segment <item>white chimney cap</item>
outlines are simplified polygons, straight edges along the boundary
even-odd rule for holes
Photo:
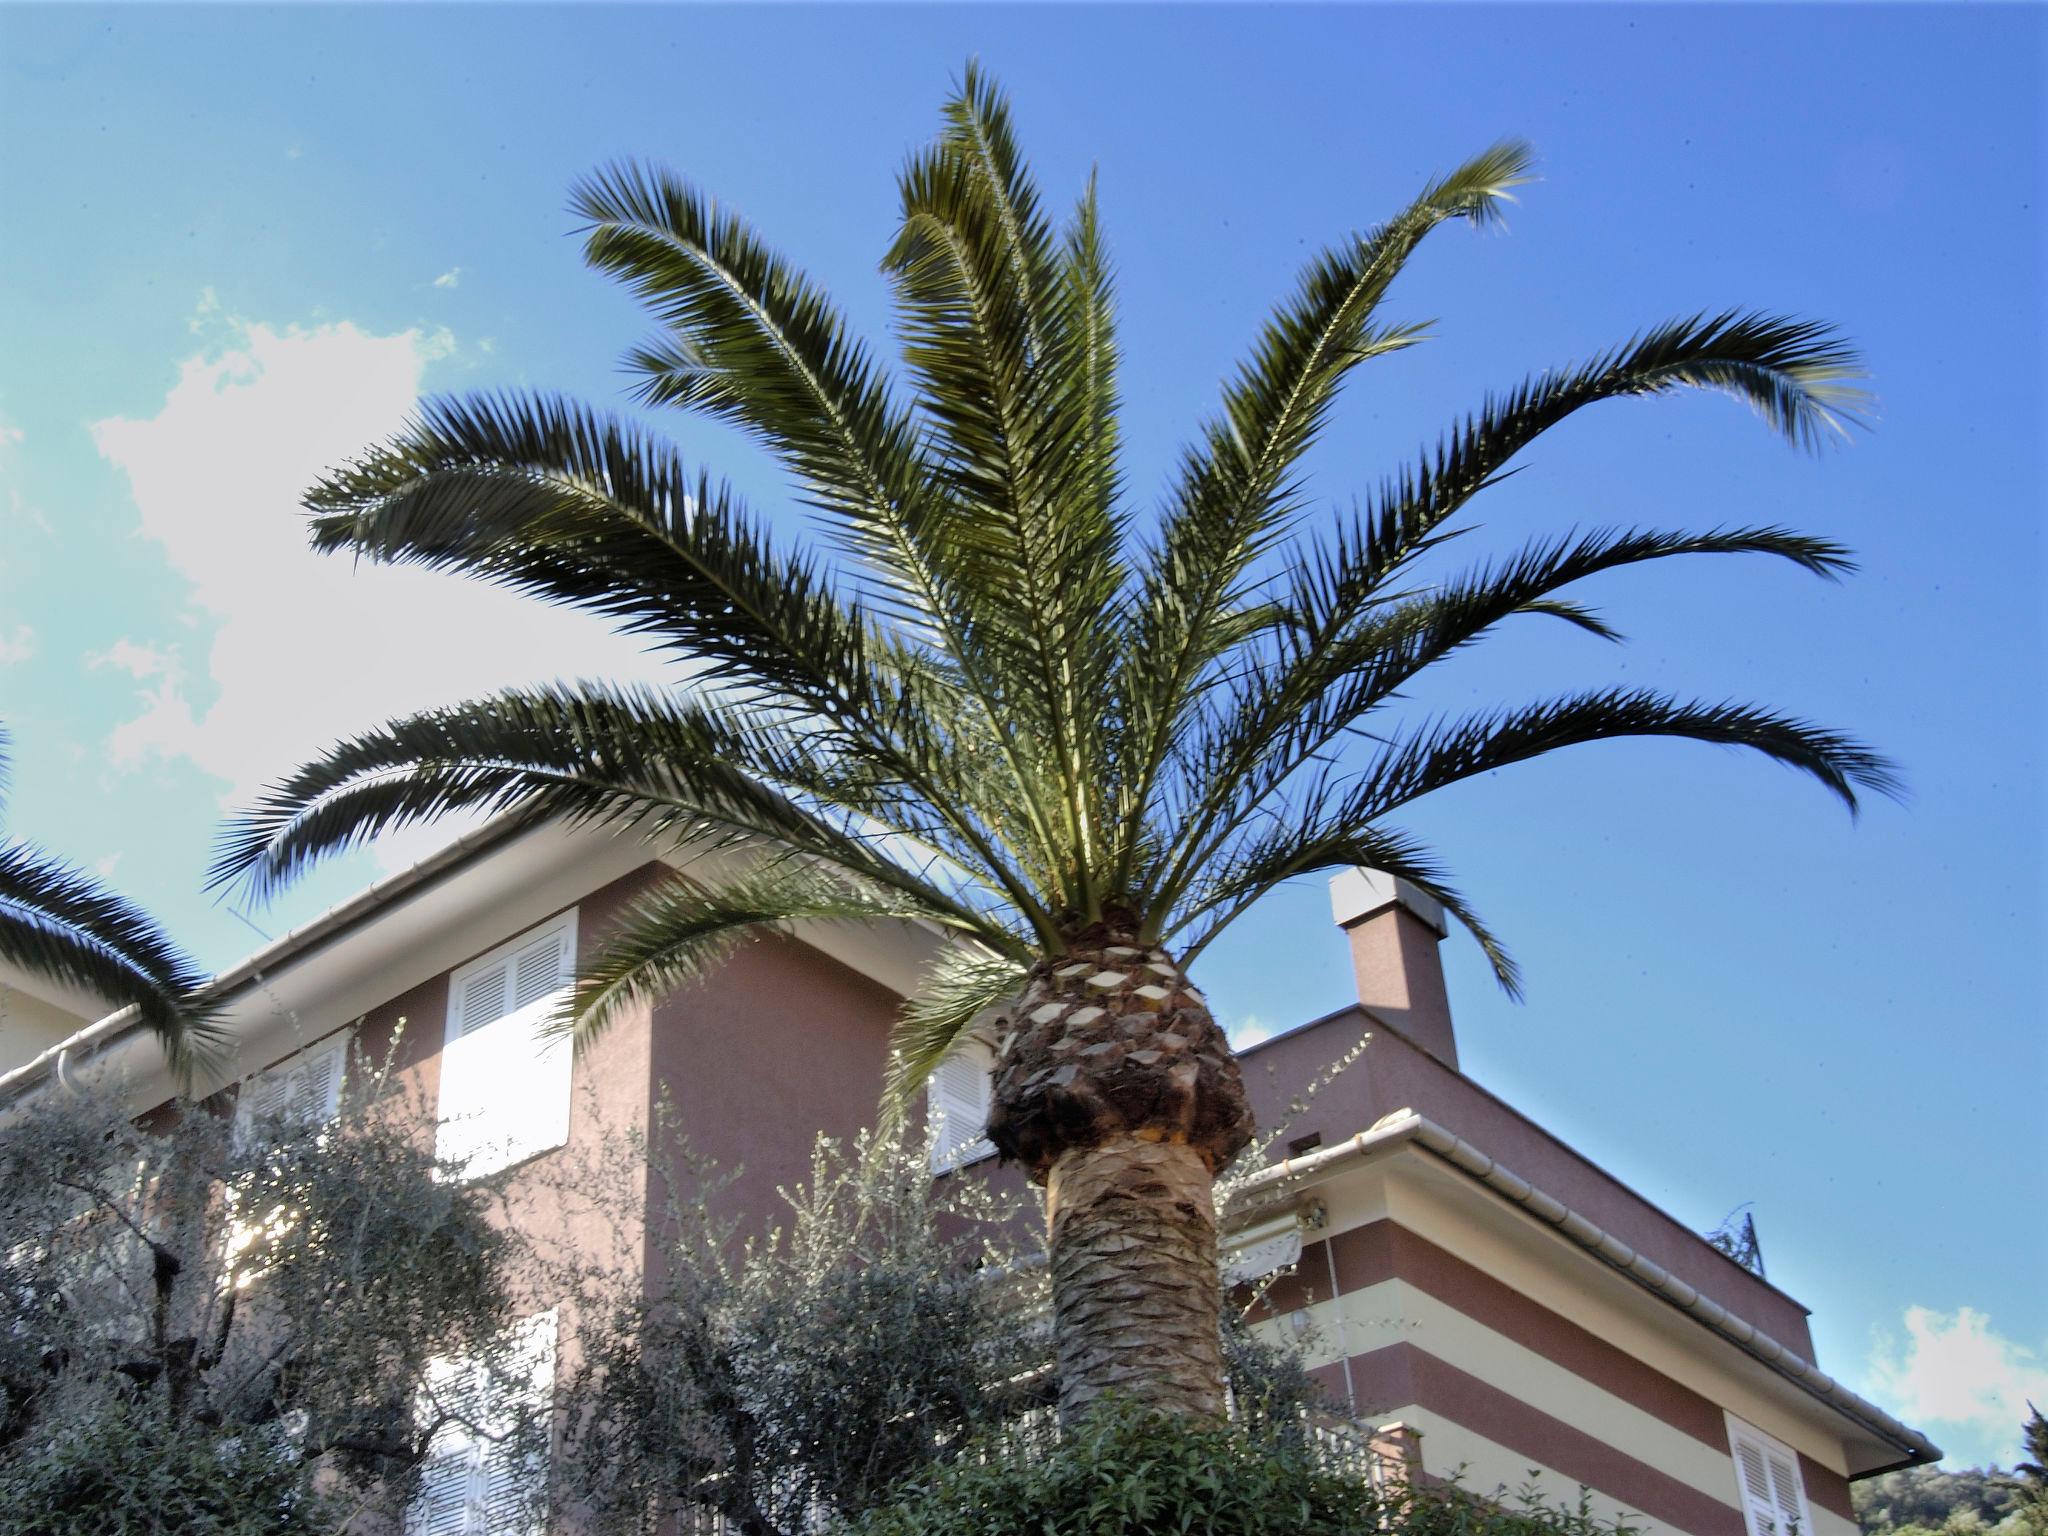
[[[1433,929],[1441,939],[1449,931],[1442,904],[1404,879],[1376,870],[1353,866],[1332,876],[1329,882],[1333,919],[1339,927],[1349,928],[1391,907],[1401,907]]]

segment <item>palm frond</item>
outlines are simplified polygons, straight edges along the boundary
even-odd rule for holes
[[[1501,989],[1513,999],[1521,996],[1520,970],[1503,944],[1462,895],[1450,885],[1437,857],[1409,834],[1383,826],[1324,821],[1311,811],[1304,819],[1281,825],[1238,849],[1233,857],[1218,860],[1169,933],[1193,929],[1192,937],[1181,947],[1185,964],[1256,900],[1290,878],[1330,870],[1362,866],[1404,879],[1433,898],[1477,941]]]
[[[629,426],[557,397],[505,394],[429,401],[406,429],[367,457],[326,477],[307,494],[315,549],[464,572],[547,600],[585,608],[709,664],[714,674],[816,701],[845,697],[865,704],[873,677],[871,631],[857,609],[840,602],[816,560],[778,550],[767,531],[725,486],[687,469],[673,450]]]
[[[1575,745],[1634,736],[1676,737],[1749,749],[1810,775],[1832,792],[1853,815],[1859,808],[1858,789],[1897,798],[1904,790],[1895,765],[1851,738],[1778,713],[1746,705],[1678,700],[1647,689],[1610,689],[1572,695],[1516,709],[1495,711],[1425,726],[1371,758],[1334,818],[1340,822],[1366,822],[1450,784]]]
[[[1481,410],[1439,444],[1434,455],[1384,486],[1372,503],[1341,528],[1331,562],[1347,572],[1346,589],[1354,606],[1369,601],[1389,577],[1427,548],[1443,524],[1501,475],[1510,460],[1536,438],[1590,404],[1619,398],[1665,394],[1684,388],[1710,388],[1746,401],[1792,445],[1810,448],[1861,420],[1870,398],[1850,382],[1865,376],[1856,351],[1828,325],[1767,314],[1729,311],[1670,321],[1576,368],[1534,376],[1503,396],[1487,398]]]
[[[680,699],[645,690],[586,684],[517,690],[400,719],[342,742],[273,787],[225,827],[210,881],[216,886],[239,880],[263,896],[319,861],[385,832],[459,811],[499,812],[522,806],[533,816],[634,828],[642,836],[703,850],[745,842],[790,850],[836,865],[867,884],[891,890],[948,925],[971,932],[1002,931],[986,909],[942,888],[889,851],[903,838],[937,848],[970,877],[988,878],[973,849],[949,845],[950,825],[855,757],[847,759],[830,731],[712,696]],[[894,829],[895,839],[870,834],[877,821]]]
[[[1135,727],[1140,776],[1149,783],[1166,753],[1194,681],[1238,633],[1230,617],[1244,606],[1243,580],[1280,535],[1297,507],[1291,469],[1318,435],[1343,381],[1363,360],[1413,344],[1421,335],[1417,327],[1375,325],[1377,307],[1410,254],[1432,229],[1459,217],[1482,225],[1497,217],[1500,203],[1526,181],[1534,157],[1526,145],[1505,141],[1430,186],[1394,221],[1323,253],[1305,272],[1296,295],[1269,320],[1250,357],[1226,389],[1222,414],[1205,426],[1200,444],[1186,454],[1178,487],[1147,569],[1127,647],[1122,708]]]
[[[1016,724],[1010,750],[1045,820],[1042,828],[1058,877],[1077,886],[1054,894],[1061,907],[1089,912],[1099,818],[1091,813],[1096,724],[1105,712],[1112,605],[1124,581],[1116,517],[1106,499],[1099,399],[1087,391],[1083,362],[1100,363],[1101,338],[1071,339],[1068,321],[1090,317],[1075,289],[1107,283],[1098,268],[1067,275],[1027,170],[1016,152],[1006,103],[973,67],[947,110],[948,132],[911,160],[902,175],[903,230],[884,262],[896,290],[906,358],[939,446],[940,470],[950,499],[975,510],[972,538],[961,539],[958,575],[974,615],[975,666],[997,682]],[[1084,263],[1100,255],[1084,234],[1077,254]],[[1092,344],[1097,355],[1084,361],[1075,346]]]
[[[0,845],[0,957],[39,975],[82,988],[119,1006],[131,1006],[162,1042],[173,1070],[185,1081],[215,1053],[223,1037],[213,1011],[195,996],[208,980],[143,911],[87,875],[23,843]]]
[[[1117,513],[1121,493],[1118,373],[1120,361],[1116,332],[1114,270],[1100,224],[1096,176],[1092,172],[1068,229],[1060,272],[1060,324],[1054,329],[1063,346],[1048,370],[1073,397],[1072,413],[1081,426],[1075,447],[1077,492],[1093,505],[1105,509],[1120,530],[1124,523]]]
[[[990,736],[1000,742],[1023,809],[1031,813],[1045,798],[1015,717],[1020,703],[1000,675],[1002,626],[988,626],[985,597],[962,569],[982,543],[982,519],[947,495],[945,465],[929,462],[915,418],[891,402],[882,375],[818,289],[769,250],[743,221],[665,171],[620,165],[589,179],[577,188],[574,207],[591,224],[585,253],[593,264],[625,281],[669,331],[629,358],[650,402],[696,408],[747,427],[781,455],[862,562],[883,607],[939,640],[953,660],[962,693]],[[1032,857],[1055,861],[1046,827],[1039,826]]]
[[[775,451],[798,477],[811,504],[824,511],[886,578],[899,598],[930,616],[945,605],[942,543],[936,536],[917,424],[889,395],[885,377],[820,288],[771,250],[742,218],[664,169],[621,162],[587,177],[572,190],[571,209],[587,223],[585,259],[627,285],[665,330],[627,357],[647,402],[696,410],[746,429]]]
[[[983,1015],[1015,998],[1024,981],[1025,967],[1020,959],[977,946],[962,945],[947,949],[924,972],[913,995],[907,1000],[892,1035],[883,1102],[884,1126],[900,1125],[927,1079]]]
[[[1417,596],[1384,599],[1357,615],[1344,600],[1342,568],[1306,561],[1273,609],[1277,654],[1271,664],[1247,670],[1232,682],[1227,703],[1213,711],[1218,726],[1191,731],[1185,758],[1191,779],[1205,786],[1193,803],[1206,807],[1255,801],[1391,699],[1424,670],[1490,634],[1502,621],[1522,613],[1555,616],[1612,641],[1620,633],[1593,611],[1555,595],[1566,587],[1606,571],[1686,555],[1762,554],[1781,558],[1831,580],[1854,568],[1849,552],[1836,542],[1771,525],[1706,531],[1596,530],[1532,542],[1502,561],[1483,563]]]
[[[1239,672],[1189,728],[1176,753],[1178,798],[1163,815],[1179,832],[1161,837],[1172,849],[1160,862],[1158,891],[1170,903],[1212,854],[1226,845],[1294,775],[1326,754],[1429,667],[1483,638],[1504,620],[1523,613],[1555,616],[1609,640],[1620,636],[1599,614],[1555,596],[1560,589],[1607,570],[1686,555],[1766,553],[1832,579],[1854,567],[1847,551],[1837,543],[1773,526],[1706,531],[1597,530],[1533,542],[1502,562],[1486,562],[1421,595],[1381,601],[1355,614],[1344,591],[1344,566],[1311,557],[1293,575],[1286,593],[1273,606],[1269,630],[1277,645],[1272,659]]]
[[[739,943],[769,932],[787,932],[796,923],[836,922],[866,924],[889,921],[947,920],[943,910],[908,898],[903,892],[870,885],[808,859],[786,855],[720,877],[716,887],[677,873],[628,906],[594,958],[584,969],[555,1027],[571,1034],[580,1048],[595,1039],[627,1009],[659,999],[705,978]]]

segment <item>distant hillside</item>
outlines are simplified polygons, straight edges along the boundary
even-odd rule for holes
[[[2000,1536],[2048,1536],[2048,1418],[2029,1403],[2029,1418],[2022,1426],[2023,1458],[2010,1474],[1996,1468],[1946,1471],[1938,1467],[1920,1467],[1886,1474],[1853,1485],[1854,1508],[1865,1536],[1974,1536],[1995,1531]]]
[[[1996,1531],[2001,1536],[2034,1536],[2042,1527],[2027,1525],[2026,1496],[2012,1475],[1997,1468],[1949,1470],[1937,1466],[1905,1469],[1853,1484],[1853,1504],[1864,1536],[1975,1536]]]

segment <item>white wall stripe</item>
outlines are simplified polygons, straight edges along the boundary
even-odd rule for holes
[[[1500,1389],[1536,1409],[1619,1450],[1626,1455],[1739,1511],[1740,1497],[1730,1456],[1443,1302],[1409,1282],[1393,1278],[1309,1309],[1317,1347],[1309,1362],[1316,1366],[1335,1362],[1339,1324],[1355,1355],[1402,1341]],[[1379,1405],[1367,1404],[1369,1416],[1380,1419]]]
[[[1410,1180],[1400,1180],[1389,1207],[1397,1222],[1725,1409],[1731,1411],[1838,1474],[1847,1475],[1843,1445],[1730,1371],[1720,1369],[1698,1350],[1611,1301],[1587,1282],[1582,1268],[1548,1267],[1452,1210]]]
[[[1419,1405],[1404,1405],[1389,1416],[1420,1431],[1423,1471],[1437,1477],[1454,1477],[1466,1490],[1487,1495],[1504,1488],[1511,1496],[1528,1485],[1546,1503],[1555,1507],[1577,1507],[1581,1486],[1577,1481]],[[1675,1525],[1648,1516],[1597,1491],[1589,1491],[1589,1506],[1594,1516],[1610,1522],[1623,1521],[1646,1536],[1697,1536]]]

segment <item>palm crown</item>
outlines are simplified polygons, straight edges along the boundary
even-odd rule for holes
[[[728,489],[638,427],[556,398],[508,395],[427,403],[410,429],[309,493],[317,547],[454,569],[606,615],[699,666],[693,687],[672,693],[582,684],[518,691],[404,719],[349,741],[279,784],[232,827],[215,875],[274,887],[314,859],[392,826],[457,809],[528,804],[545,813],[635,820],[690,843],[741,841],[778,855],[714,890],[680,879],[640,908],[577,995],[576,1026],[600,1029],[622,1003],[691,978],[744,931],[802,918],[920,918],[976,942],[950,950],[909,1015],[900,1075],[914,1086],[981,1009],[1015,991],[1024,966],[1104,921],[1191,957],[1260,895],[1293,876],[1355,863],[1397,873],[1436,897],[1480,939],[1503,986],[1516,987],[1513,963],[1423,849],[1384,818],[1445,784],[1579,742],[1629,735],[1681,736],[1749,747],[1810,772],[1843,799],[1892,783],[1883,761],[1843,736],[1761,709],[1610,688],[1477,715],[1388,727],[1382,717],[1417,673],[1520,614],[1610,631],[1560,589],[1614,567],[1684,554],[1765,552],[1832,576],[1850,564],[1840,546],[1776,527],[1570,532],[1426,584],[1413,567],[1523,446],[1589,403],[1695,386],[1737,394],[1794,443],[1814,443],[1857,407],[1854,354],[1824,326],[1749,313],[1683,319],[1494,397],[1345,517],[1307,528],[1297,466],[1355,367],[1418,340],[1416,328],[1379,319],[1382,298],[1412,250],[1441,223],[1491,221],[1531,164],[1526,146],[1502,143],[1429,186],[1396,219],[1325,250],[1269,322],[1191,447],[1155,524],[1136,525],[1119,479],[1114,301],[1092,184],[1062,231],[1044,213],[996,89],[971,69],[938,138],[901,173],[902,231],[885,259],[900,314],[907,389],[891,380],[811,281],[769,250],[740,218],[664,171],[621,165],[576,188],[588,259],[641,297],[661,329],[627,358],[641,399],[737,423],[776,453],[847,559],[834,565],[777,541]]]

